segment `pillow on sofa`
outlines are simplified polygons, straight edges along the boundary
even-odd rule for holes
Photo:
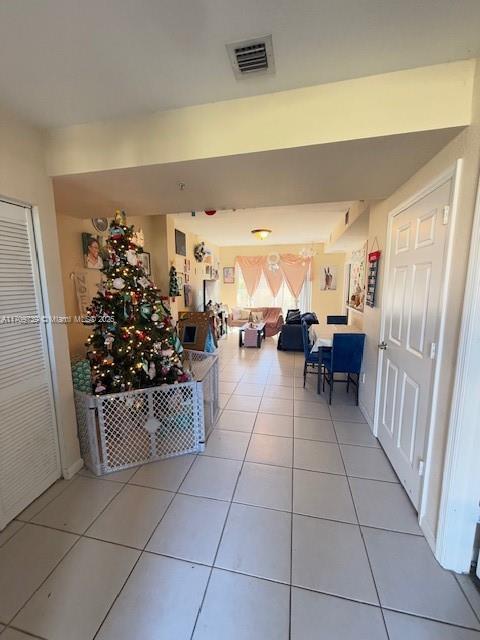
[[[240,320],[241,314],[241,309],[236,307],[233,307],[232,310],[232,318],[234,321],[239,320]]]
[[[315,324],[319,324],[318,319],[315,313],[313,312],[306,312],[301,315],[301,321],[306,323],[308,325]]]
[[[256,323],[260,323],[264,321],[264,315],[262,311],[252,311],[252,321]]]
[[[301,318],[299,309],[288,309],[287,314],[285,322],[287,324],[301,324]]]
[[[240,310],[240,315],[239,320],[241,320],[248,321],[250,314],[250,310],[248,309],[243,308],[241,309]]]

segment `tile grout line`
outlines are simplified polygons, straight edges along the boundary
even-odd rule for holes
[[[480,616],[476,609],[472,603],[463,586],[459,579],[458,580],[457,576],[458,575],[453,572],[452,572],[455,579],[455,580],[463,594],[473,612],[475,617],[480,624]],[[477,587],[474,585],[472,586],[478,591]]]
[[[171,492],[173,496],[164,512],[153,529],[147,540],[139,553],[138,557],[127,576],[108,609],[105,615],[101,621],[92,639],[92,640],[96,639],[102,627],[120,596],[141,559],[146,552],[146,548],[148,544],[169,510],[178,493],[180,487],[198,456],[199,455],[195,455],[194,458],[186,471],[175,492]],[[91,527],[94,523],[92,521]],[[129,483],[127,482],[125,486]]]
[[[252,428],[242,463],[234,486],[222,529],[217,546],[203,595],[195,620],[189,640],[193,640],[196,629],[205,601],[215,565],[223,538],[225,530],[232,506],[233,501],[244,466],[250,444],[253,434],[253,428]],[[258,411],[256,413],[258,417]]]
[[[346,475],[347,482],[357,522],[358,529],[364,548],[368,564],[370,570],[378,601],[383,622],[387,639],[390,639],[390,635],[388,629],[384,613],[381,605],[381,601],[379,592],[368,551],[364,536],[358,515],[357,507],[354,498],[350,483],[349,475]],[[339,447],[342,460],[346,472],[346,468],[341,448]]]
[[[368,565],[370,570],[378,601],[383,623],[387,639],[388,640],[390,636],[382,607],[381,606],[381,601],[379,592],[368,551],[363,532],[361,527],[356,504],[354,498],[350,483],[350,479],[348,475],[341,447],[339,446],[340,454],[345,470],[347,482],[352,503],[357,521],[358,530],[364,547]],[[335,430],[335,434],[338,442],[338,437]]]
[[[292,600],[293,594],[292,590],[293,574],[293,534],[294,512],[294,465],[295,443],[295,438],[293,438],[292,447],[292,453],[291,484],[291,507],[290,546],[290,574],[289,597],[289,640],[292,640]]]
[[[383,480],[361,476],[350,475],[349,477],[361,480],[366,480],[402,486],[399,482],[395,481]],[[321,471],[314,469],[303,467],[293,467],[293,468],[304,471],[308,471],[314,473],[325,473],[342,477],[346,477],[348,474],[337,473],[330,471]],[[201,453],[199,457],[206,458],[211,458],[235,461],[236,462],[241,462],[241,459],[237,458],[228,458],[216,455]],[[284,465],[253,461],[251,459],[246,461],[256,464],[270,466],[275,466],[283,468],[291,468]],[[325,442],[322,444],[337,444],[332,442]],[[260,434],[252,433],[252,435],[269,435],[267,434]],[[307,440],[310,442],[318,442],[320,441]],[[237,432],[246,434],[249,432]],[[270,436],[275,438],[280,436]],[[288,439],[287,437],[283,437],[283,439]],[[146,485],[137,485],[141,487]],[[367,447],[359,447],[363,449]]]
[[[33,526],[42,526],[70,535],[78,536],[76,541],[72,544],[36,589],[32,593],[24,603],[16,612],[8,624],[7,629],[10,624],[28,604],[34,596],[51,576],[61,563],[85,536],[86,532],[111,503],[121,492],[125,485],[122,486],[122,483],[115,483],[121,485],[121,487],[106,504],[100,512],[81,534],[62,529],[58,529],[35,523],[30,521],[25,524],[30,524]],[[57,498],[61,496],[66,491],[64,490],[51,501],[46,504],[33,518],[37,516],[53,502]],[[86,478],[88,480],[92,479]]]
[[[30,523],[33,519],[56,499],[62,495],[73,483],[78,477],[78,473],[74,477],[67,481],[65,481],[66,485],[57,495],[50,500],[42,507],[37,512],[33,514],[29,520],[23,520],[19,518],[26,509],[33,505],[28,506],[14,519],[20,522],[26,523]],[[64,478],[59,478],[55,483],[39,496],[36,500],[40,499],[42,495],[43,495],[60,480]]]
[[[280,509],[274,509],[260,505],[251,505],[247,503],[237,502],[233,500],[244,468],[248,451],[254,432],[254,426],[253,427],[249,434],[248,442],[242,462],[230,500],[222,500],[205,496],[207,499],[216,500],[227,503],[228,501],[228,507],[216,551],[215,556],[211,565],[195,561],[190,561],[186,559],[146,550],[146,548],[155,532],[171,507],[177,495],[194,495],[190,494],[181,493],[180,489],[185,479],[192,467],[198,457],[205,457],[195,455],[191,463],[185,473],[176,491],[173,492],[155,487],[150,487],[147,485],[138,485],[133,481],[138,469],[127,482],[118,483],[121,487],[89,525],[82,534],[77,534],[61,529],[42,524],[27,521],[19,520],[22,526],[7,540],[0,546],[3,546],[10,540],[15,537],[20,530],[27,524],[34,526],[49,528],[65,533],[78,536],[78,538],[66,552],[51,571],[21,608],[16,612],[14,617],[16,617],[34,595],[43,585],[49,578],[59,565],[82,538],[92,539],[139,551],[139,555],[130,572],[122,585],[95,633],[94,638],[96,638],[102,626],[107,618],[120,595],[123,591],[140,559],[146,554],[151,554],[174,559],[192,564],[208,567],[210,568],[209,576],[204,590],[202,600],[197,613],[191,636],[193,638],[201,611],[202,611],[215,564],[223,538],[232,505],[233,504],[244,504],[249,507],[277,511],[286,512]],[[143,548],[132,547],[118,543],[89,536],[86,533],[114,500],[118,497],[125,487],[129,485],[164,491],[172,494],[173,496],[157,524],[154,528]],[[370,569],[377,594],[379,604],[375,605],[343,596],[331,593],[319,591],[305,587],[297,587],[313,593],[324,593],[330,596],[339,598],[347,601],[359,603],[381,609],[384,622],[386,629],[385,619],[383,612],[383,608],[387,611],[397,611],[406,615],[447,625],[460,629],[469,629],[479,631],[470,627],[464,627],[464,626],[425,616],[387,607],[382,607],[380,600],[376,583],[362,530],[362,525],[359,524],[357,509],[353,496],[350,484],[350,477],[355,477],[347,474],[345,468],[345,475],[306,469],[305,471],[316,473],[338,476],[347,478],[349,488],[352,501],[357,519],[357,525],[359,528],[369,564]],[[293,519],[294,515],[293,506],[294,476],[295,467],[293,458],[295,443],[295,435],[293,435],[292,441],[292,463],[291,467],[285,467],[278,465],[266,465],[282,468],[291,468],[292,480],[291,485],[292,489],[291,504],[291,529],[290,560],[290,604],[289,627],[289,637],[291,637],[291,633],[292,611],[291,607],[292,599],[292,581],[293,577],[292,573],[293,567]],[[254,576],[238,571],[217,568],[218,570],[238,575],[250,576],[254,578],[277,584],[286,584],[283,582],[259,576]],[[36,517],[40,513],[69,487],[67,485],[60,493],[42,507],[32,518]],[[465,598],[466,598],[474,612],[476,619],[478,617],[475,611],[458,580],[456,580]],[[407,532],[399,532],[389,529],[383,529],[379,527],[371,527],[367,526],[367,528],[378,529],[384,531],[391,531],[397,533],[409,533]],[[243,377],[248,375],[248,370],[243,372],[239,381],[235,383],[237,387],[242,382]],[[338,436],[334,428],[335,435],[339,448],[342,462],[345,466],[341,449],[338,440]],[[306,514],[299,514],[309,517],[326,520],[331,520],[328,518],[323,518],[316,516],[309,516]],[[254,425],[260,412],[260,401],[258,410],[255,412],[255,418]],[[232,459],[230,458],[222,458],[219,456],[204,456],[207,457],[225,459]],[[31,632],[24,632],[33,637],[39,638],[42,640],[40,636],[31,635]],[[378,482],[386,482],[390,484],[399,484],[380,480],[375,480]],[[17,628],[7,624],[7,628]],[[306,440],[310,441],[310,439],[298,438],[301,440]],[[352,446],[362,447],[362,445],[349,445]],[[420,537],[416,534],[407,534],[410,535],[415,535],[415,537]],[[235,394],[229,394],[229,399]],[[266,463],[252,463],[255,464],[268,464]],[[271,435],[273,434],[259,434],[262,435]],[[336,519],[336,522],[343,522]],[[378,447],[368,447],[372,449]],[[96,478],[86,478],[90,480]],[[224,430],[227,431],[236,431],[234,430]],[[278,416],[279,414],[270,414]],[[284,437],[278,436],[272,435],[275,437]],[[202,496],[193,496],[197,498]],[[294,393],[296,387],[294,386]]]

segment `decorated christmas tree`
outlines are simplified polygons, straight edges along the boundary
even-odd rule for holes
[[[179,297],[180,293],[178,282],[177,270],[173,264],[170,269],[169,276],[169,297],[174,298]]]
[[[161,295],[144,271],[140,258],[143,248],[137,245],[138,240],[133,226],[126,226],[124,213],[118,212],[111,223],[103,263],[103,280],[88,312],[94,324],[94,328],[86,343],[89,348],[92,367],[93,391],[97,394],[112,393],[160,385],[187,381],[190,377],[183,369],[180,355],[182,348],[175,331],[169,309]]]

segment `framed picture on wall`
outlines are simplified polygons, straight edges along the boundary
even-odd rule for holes
[[[177,255],[186,256],[186,234],[175,228],[175,250]]]
[[[139,259],[146,273],[146,275],[150,276],[151,274],[151,260],[150,253],[148,252],[145,252],[138,254]]]
[[[84,264],[86,268],[93,269],[103,269],[103,261],[101,253],[101,249],[102,245],[100,236],[95,236],[88,233],[82,233],[82,248],[84,259]]]
[[[320,268],[320,291],[335,291],[337,288],[337,267],[330,265],[322,265]]]
[[[235,282],[235,271],[234,267],[224,267],[223,270],[223,280],[224,284],[234,284]]]

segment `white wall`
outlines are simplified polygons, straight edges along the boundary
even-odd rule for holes
[[[43,134],[34,128],[21,122],[5,111],[0,110],[0,196],[21,201],[38,207],[48,289],[46,293],[48,309],[47,313],[54,315],[64,315],[64,300],[55,212],[52,186],[45,169],[45,142]],[[74,408],[66,325],[57,324],[51,326],[51,336],[55,362],[54,381],[61,450],[62,467],[65,472],[80,461],[80,457]]]
[[[444,356],[444,365],[441,370],[438,418],[432,435],[430,476],[424,480],[428,488],[421,524],[431,545],[436,537],[446,444],[449,422],[451,396],[454,378],[465,281],[480,162],[480,64],[477,64],[474,88],[472,124],[461,133],[407,182],[387,199],[373,206],[370,212],[369,235],[369,248],[377,236],[380,249],[385,252],[388,213],[454,164],[459,157],[463,159],[458,205],[458,215],[453,235],[454,277],[449,285]],[[382,259],[380,270],[378,294],[375,309],[365,308],[364,329],[367,335],[364,357],[365,383],[360,386],[360,404],[373,424],[378,350],[377,346],[380,333],[381,308],[383,296],[383,274],[385,263]]]

